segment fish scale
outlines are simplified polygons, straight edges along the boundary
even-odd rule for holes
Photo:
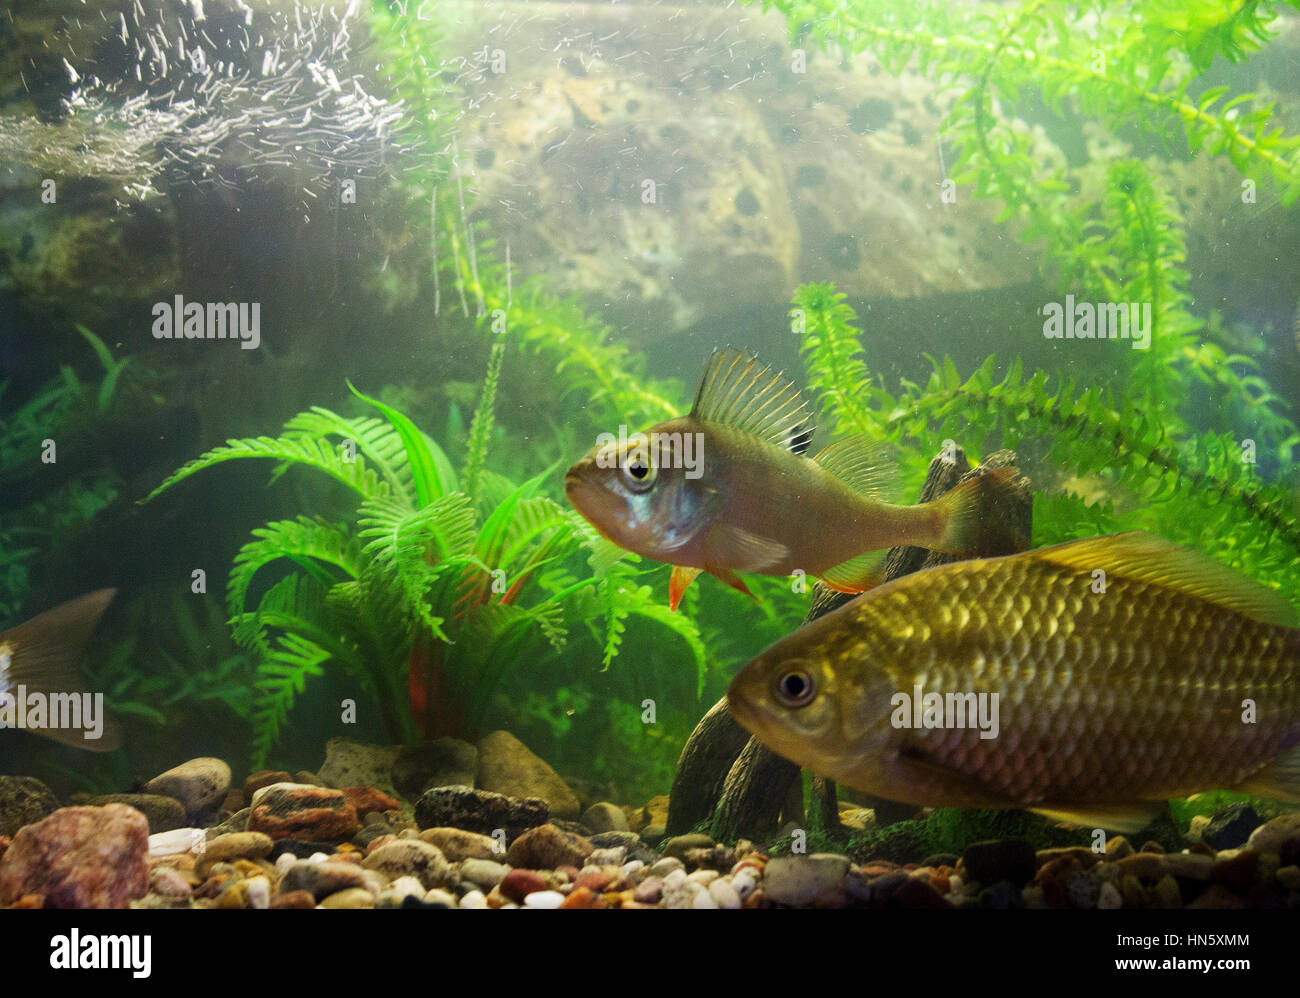
[[[1300,632],[1279,622],[1292,612],[1280,597],[1182,548],[1136,532],[1006,557],[952,563],[895,580],[808,625],[752,662],[733,683],[730,699],[737,719],[777,751],[819,772],[886,798],[931,805],[1036,806],[1059,813],[1092,804],[1160,801],[1206,789],[1272,780],[1278,796],[1291,796],[1296,753],[1280,781],[1265,768],[1300,743]],[[890,697],[920,688],[922,693],[998,695],[998,736],[982,739],[980,728],[894,726]],[[823,702],[794,708],[780,703],[773,682],[792,671],[809,676]],[[1106,570],[1106,592],[1094,593],[1092,565]],[[1257,704],[1256,723],[1242,723],[1244,700]],[[1160,556],[1168,558],[1168,578],[1161,578]]]

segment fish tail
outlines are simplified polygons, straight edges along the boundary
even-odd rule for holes
[[[48,698],[89,693],[78,667],[78,659],[116,590],[102,589],[66,602],[0,634],[0,664],[8,656],[8,668],[0,671],[0,691],[10,691],[11,696],[21,685],[26,695],[41,694]],[[72,747],[103,752],[112,751],[121,746],[121,730],[106,712],[101,715],[102,727],[100,738],[87,738],[85,729],[41,727],[30,731]]]
[[[997,516],[997,505],[1010,495],[1020,472],[1013,466],[1005,466],[971,479],[952,489],[933,503],[941,510],[943,527],[941,535],[933,549],[948,553],[972,556],[1001,555],[1028,550],[1030,540],[1014,521],[1015,517]]]

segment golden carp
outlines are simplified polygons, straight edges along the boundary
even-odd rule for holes
[[[1300,799],[1300,635],[1288,600],[1203,556],[1139,531],[1083,540],[1005,557],[956,562],[895,579],[803,627],[750,662],[731,684],[728,703],[737,720],[776,752],[822,775],[879,796],[916,805],[1024,808],[1076,823],[1136,832],[1169,800],[1212,788],[1235,789],[1290,800]]]
[[[861,592],[877,581],[879,564],[888,548],[905,544],[965,555],[982,553],[978,516],[985,490],[1002,487],[1015,478],[1015,469],[1004,468],[959,486],[932,503],[908,507],[884,501],[895,473],[882,448],[854,436],[835,442],[810,459],[804,455],[812,433],[810,409],[791,381],[740,352],[725,350],[712,354],[690,413],[624,439],[603,439],[567,472],[564,489],[570,502],[603,536],[629,551],[675,565],[669,599],[675,609],[683,591],[700,571],[709,572],[740,591],[749,593],[737,572],[784,575],[800,571],[844,592]]]

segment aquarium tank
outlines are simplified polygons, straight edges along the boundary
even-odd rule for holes
[[[1300,416],[1300,10],[1257,0],[12,0],[0,26],[0,908],[1162,909],[1280,909],[1300,907]]]

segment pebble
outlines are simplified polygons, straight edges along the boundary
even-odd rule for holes
[[[1017,887],[1023,886],[1033,879],[1037,868],[1036,853],[1031,843],[1013,839],[1007,839],[975,843],[968,846],[963,853],[962,861],[969,877],[982,884],[991,884],[1004,880],[1010,881]]]
[[[192,888],[189,882],[177,870],[167,867],[156,867],[149,872],[149,892],[168,897],[179,897],[188,898],[192,892]]]
[[[649,876],[633,889],[633,900],[640,903],[654,904],[661,900],[664,889],[664,882],[660,877]]]
[[[197,853],[205,844],[203,829],[191,828],[181,828],[148,836],[148,852],[151,857],[158,857],[188,853]]]
[[[721,875],[717,870],[696,870],[688,875],[688,880],[693,881],[707,887]]]
[[[912,877],[896,889],[891,899],[892,903],[904,908],[915,909],[946,909],[954,906],[924,879]]]
[[[1077,909],[1097,909],[1103,882],[1085,873],[1076,873],[1067,880],[1067,897],[1070,905]]]
[[[1213,857],[1199,853],[1183,852],[1166,855],[1166,870],[1173,876],[1191,880],[1204,881],[1210,878],[1214,861]]]
[[[488,906],[486,897],[480,890],[471,890],[461,897],[459,904],[460,909],[487,909]]]
[[[1118,860],[1116,865],[1120,873],[1121,879],[1126,876],[1132,876],[1142,879],[1157,880],[1164,876],[1168,869],[1167,857],[1163,854],[1136,852]]]
[[[163,832],[183,827],[187,825],[187,816],[185,806],[173,797],[155,794],[142,794],[123,793],[115,794],[96,795],[88,798],[84,803],[94,806],[101,806],[111,803],[117,803],[132,807],[144,814],[148,822],[151,833]]]
[[[478,749],[472,744],[448,736],[428,742],[402,747],[392,765],[392,783],[398,792],[409,799],[416,800],[429,789],[446,786],[473,786],[478,768]]]
[[[1211,817],[1204,815],[1194,815],[1190,818],[1188,836],[1192,840],[1200,841],[1205,830],[1210,825]]]
[[[1300,843],[1300,812],[1292,812],[1272,819],[1254,830],[1248,839],[1247,846],[1255,852],[1281,854],[1290,843]]]
[[[599,802],[592,805],[584,812],[579,820],[583,825],[594,833],[600,833],[612,831],[631,831],[626,814],[615,804],[608,802]]]
[[[0,864],[0,907],[7,906],[30,894],[43,894],[45,908],[126,908],[130,901],[144,896],[148,889],[149,832],[147,820],[139,811],[118,803],[101,807],[83,806],[61,808],[42,820],[18,829]]]
[[[1183,906],[1180,888],[1174,878],[1166,873],[1155,885],[1154,891],[1159,907],[1166,909],[1180,908]]]
[[[597,909],[609,907],[602,895],[586,887],[576,887],[569,893],[564,902],[560,905],[560,909]]]
[[[375,899],[369,892],[359,888],[349,888],[329,895],[319,902],[319,907],[327,909],[369,909],[375,907]]]
[[[732,883],[720,878],[714,881],[708,885],[708,893],[720,909],[729,910],[737,910],[741,908],[743,899]]]
[[[1002,879],[982,889],[977,896],[977,906],[981,908],[1002,910],[1019,908],[1023,908],[1023,902],[1019,888],[1008,880]]]
[[[271,882],[266,876],[257,876],[245,881],[245,900],[249,908],[262,910],[269,909],[271,897]]]
[[[144,793],[172,797],[179,801],[191,817],[202,814],[219,804],[227,794],[231,783],[231,769],[222,759],[211,757],[201,757],[190,760],[151,779],[142,788]]]
[[[707,890],[700,890],[695,893],[691,903],[691,908],[698,909],[715,910],[719,908],[719,904]]]
[[[1123,835],[1111,837],[1107,842],[1106,847],[1106,858],[1113,862],[1128,856],[1134,852],[1132,845]]]
[[[1287,865],[1279,868],[1276,872],[1275,877],[1279,885],[1290,891],[1300,891],[1300,866],[1294,865]]]
[[[0,775],[0,836],[11,837],[22,827],[39,821],[58,809],[58,802],[52,791],[41,781],[31,777]]]
[[[206,841],[203,853],[204,858],[210,861],[218,861],[236,858],[264,858],[269,855],[274,843],[269,835],[255,832],[237,832],[220,835]]]
[[[531,893],[524,898],[524,907],[535,909],[557,909],[565,902],[565,896],[558,891],[548,890],[543,890]]]
[[[1255,881],[1258,868],[1260,864],[1260,853],[1247,849],[1229,849],[1221,851],[1213,863],[1211,870],[1211,879],[1240,891],[1247,891]]]
[[[622,866],[627,858],[627,849],[621,846],[610,848],[597,848],[588,856],[586,862],[593,866]]]
[[[511,866],[535,869],[554,869],[562,865],[572,865],[581,867],[594,850],[590,840],[583,836],[563,830],[549,823],[526,831],[512,842],[507,853],[507,861]]]
[[[423,902],[427,905],[441,906],[442,908],[451,909],[458,907],[457,901],[454,895],[444,889],[439,888],[435,888],[428,891],[423,898]]]
[[[683,861],[688,850],[701,848],[712,849],[715,844],[711,837],[702,833],[691,833],[673,837],[663,844],[662,852],[665,857],[672,857]]]
[[[326,744],[326,758],[318,770],[317,780],[321,784],[331,787],[358,786],[374,786],[386,792],[393,792],[391,780],[394,763],[400,751],[399,746],[369,744],[340,736],[328,740]],[[299,782],[312,783],[305,780]]]
[[[460,862],[467,859],[486,860],[498,860],[504,856],[504,850],[498,840],[491,836],[449,827],[432,827],[419,833],[420,839],[439,848],[450,862]]]
[[[674,871],[679,870],[684,872],[685,866],[682,860],[675,857],[664,857],[650,866],[649,870],[649,874],[656,877],[663,878],[667,876]]]
[[[261,831],[275,839],[311,839],[325,841],[348,839],[358,831],[359,823],[356,811],[342,791],[298,784],[281,783],[264,787],[255,792],[247,827],[249,831]]]
[[[273,899],[270,906],[272,910],[285,909],[311,909],[316,907],[316,900],[310,892],[304,891],[293,891],[286,893],[281,893]]]
[[[421,829],[450,827],[487,835],[499,829],[504,830],[508,842],[527,830],[543,825],[549,820],[550,810],[546,801],[536,798],[516,798],[463,786],[449,786],[430,789],[420,796],[414,807],[415,820]]]
[[[806,906],[821,902],[834,902],[836,894],[842,894],[845,877],[850,867],[849,858],[837,854],[824,853],[802,856],[783,857],[770,860],[764,870],[763,891],[773,902],[791,906]]]
[[[400,839],[381,847],[365,857],[362,864],[365,868],[381,872],[392,878],[408,875],[416,877],[426,889],[454,886],[457,880],[456,873],[438,848],[418,839]]]
[[[245,799],[251,799],[257,790],[276,783],[289,783],[296,782],[290,773],[285,771],[260,770],[247,776],[243,784],[243,792]]]
[[[502,881],[509,871],[509,867],[503,864],[486,859],[470,858],[462,861],[460,865],[460,876],[461,880],[489,890]]]
[[[282,894],[304,889],[319,900],[349,888],[362,888],[366,885],[361,870],[351,863],[314,863],[307,861],[298,861],[281,877],[279,889]]]
[[[381,814],[388,811],[400,809],[400,802],[394,798],[373,787],[360,786],[342,788],[341,792],[354,809],[359,819],[363,819],[367,816],[376,813]]]
[[[528,895],[545,891],[549,886],[544,878],[536,871],[528,869],[511,869],[500,882],[498,888],[501,894],[508,899],[519,902],[526,902]]]
[[[620,866],[620,871],[623,876],[631,878],[645,868],[645,863],[640,860],[632,860]]]

